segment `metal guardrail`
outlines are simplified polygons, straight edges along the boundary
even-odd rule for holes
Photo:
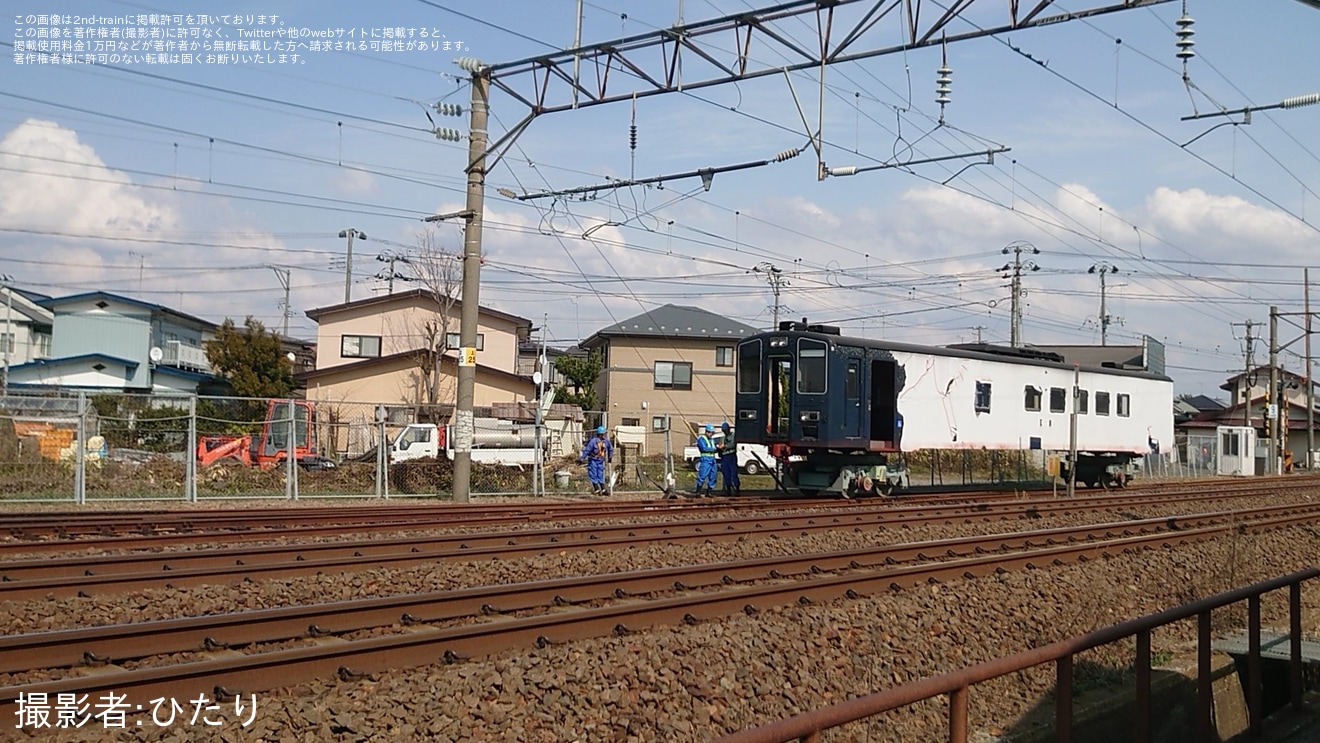
[[[1076,654],[1131,637],[1136,636],[1136,711],[1132,741],[1143,743],[1151,741],[1151,633],[1156,628],[1197,616],[1198,622],[1196,741],[1213,741],[1213,701],[1211,655],[1211,610],[1244,601],[1248,601],[1248,633],[1247,702],[1250,731],[1258,736],[1262,728],[1261,621],[1260,607],[1261,595],[1287,587],[1289,591],[1290,633],[1289,682],[1293,709],[1301,709],[1303,697],[1301,603],[1301,583],[1320,576],[1320,568],[1314,567],[1179,606],[1048,645],[910,684],[871,694],[718,738],[714,743],[819,743],[823,731],[943,695],[949,697],[948,740],[952,743],[968,742],[968,699],[970,686],[1047,663],[1056,665],[1055,708],[1055,742],[1068,743],[1072,740],[1073,704],[1073,659]]]

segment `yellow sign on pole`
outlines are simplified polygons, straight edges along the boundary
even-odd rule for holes
[[[476,348],[472,347],[465,347],[461,349],[461,354],[458,362],[460,366],[476,366]]]

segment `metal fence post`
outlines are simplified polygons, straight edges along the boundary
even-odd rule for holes
[[[193,394],[189,396],[189,411],[187,441],[187,446],[185,454],[185,470],[184,495],[186,500],[193,503],[197,502],[197,471],[196,467],[197,461],[196,453],[197,445],[197,395]]]
[[[86,497],[85,462],[87,400],[86,392],[78,392],[77,434],[74,443],[75,450],[74,499],[77,504],[85,504]]]
[[[291,500],[297,500],[298,496],[296,482],[296,468],[297,426],[295,401],[288,398],[289,422],[286,439],[286,497]]]

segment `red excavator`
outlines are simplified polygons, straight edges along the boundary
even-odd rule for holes
[[[291,400],[269,400],[260,436],[244,435],[208,435],[198,437],[196,455],[199,465],[207,466],[223,460],[237,461],[247,465],[269,469],[283,464],[289,456],[291,423],[294,432],[292,445],[294,460],[305,469],[331,469],[335,467],[334,462],[316,454],[313,407],[310,402],[294,400],[292,415],[290,409]]]

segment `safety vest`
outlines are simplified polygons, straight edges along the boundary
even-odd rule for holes
[[[713,442],[704,434],[700,434],[697,439],[697,447],[702,458],[714,458],[715,454],[715,450]]]

